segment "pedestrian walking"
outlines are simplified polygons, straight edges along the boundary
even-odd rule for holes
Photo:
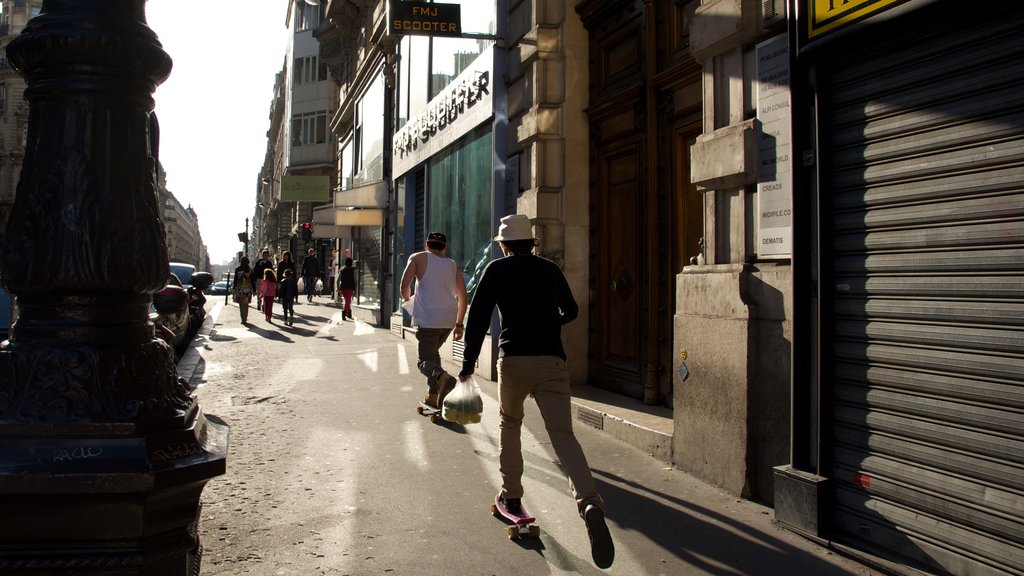
[[[276,275],[272,269],[265,269],[264,276],[260,286],[260,293],[263,298],[263,311],[268,322],[272,322],[272,314],[274,301],[276,296],[277,288]]]
[[[270,256],[269,250],[265,249],[261,251],[261,257],[257,260],[253,266],[252,277],[257,297],[257,310],[263,310],[262,304],[263,300],[261,294],[258,290],[259,284],[264,276],[265,269],[273,269],[274,264]]]
[[[326,287],[332,300],[335,298],[336,293],[335,289],[338,266],[337,267],[338,262],[336,257],[337,251],[335,250],[331,250],[330,257],[326,266],[327,274],[327,278]]]
[[[305,291],[307,298],[307,302],[312,302],[316,281],[320,275],[320,269],[318,260],[315,254],[315,249],[308,249],[308,254],[304,259],[302,265],[302,274],[305,286]]]
[[[455,261],[446,257],[447,241],[445,234],[433,231],[427,238],[424,251],[415,253],[410,256],[401,281],[401,293],[404,300],[412,299],[412,321],[417,327],[416,336],[418,344],[418,370],[427,377],[428,390],[423,403],[439,409],[444,398],[454,387],[458,381],[442,369],[439,349],[454,330],[454,340],[462,339],[468,298],[463,277]],[[415,291],[411,290],[415,280]]]
[[[572,429],[570,381],[561,336],[561,326],[577,318],[578,307],[563,273],[554,262],[533,254],[536,242],[528,216],[518,214],[502,217],[496,240],[505,256],[488,264],[476,289],[467,322],[463,364],[459,378],[463,382],[472,376],[495,306],[501,319],[497,368],[499,392],[499,462],[502,479],[501,500],[514,513],[521,509],[523,460],[520,435],[526,397],[532,395],[538,405],[553,448],[569,479],[579,513],[587,527],[594,563],[601,568],[608,568],[614,560],[614,545],[605,521],[603,500],[598,492],[585,455]]]
[[[345,258],[344,265],[339,271],[338,278],[338,288],[343,298],[343,320],[348,319],[352,319],[351,306],[352,298],[356,288],[356,281],[355,270],[352,258]]]
[[[278,263],[276,271],[276,277],[279,282],[285,278],[285,274],[287,270],[291,270],[293,277],[298,278],[298,274],[295,262],[290,251],[284,251],[282,254],[282,260]]]
[[[284,273],[285,275],[278,285],[277,296],[281,299],[284,323],[289,326],[293,325],[294,321],[294,302],[298,295],[297,282],[294,276],[294,271],[290,269],[286,269]]]
[[[233,297],[239,308],[241,323],[246,325],[248,314],[249,306],[252,296],[255,291],[252,276],[252,270],[249,259],[244,256],[240,260],[240,265],[235,269],[233,280]]]

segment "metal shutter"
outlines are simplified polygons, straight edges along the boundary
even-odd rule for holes
[[[823,154],[828,154],[823,175],[823,245],[829,249],[829,338],[821,347],[832,352],[824,374],[833,398],[832,457],[835,485],[833,519],[837,538],[893,559],[956,575],[1024,574],[1024,178],[1024,13],[1017,3],[1006,3],[1003,14],[989,14],[973,23],[964,18],[948,19],[945,28],[916,19],[899,34],[875,43],[863,39],[856,50],[829,63],[823,102]]]

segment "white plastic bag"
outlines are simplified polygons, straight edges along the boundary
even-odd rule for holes
[[[445,396],[442,407],[442,418],[447,421],[457,423],[462,425],[480,422],[483,409],[482,396],[478,385],[473,377],[465,381],[458,382],[453,390]]]
[[[300,277],[297,281],[297,290],[300,294],[304,293],[305,289],[304,277]]]
[[[415,320],[413,314],[415,294],[413,294],[409,299],[403,302],[400,306],[413,320],[411,324],[415,327]]]
[[[315,291],[318,293],[322,292],[323,288],[323,282],[319,279],[317,279],[315,286]]]

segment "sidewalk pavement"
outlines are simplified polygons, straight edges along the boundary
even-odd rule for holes
[[[666,440],[665,413],[644,407],[629,407],[625,418],[612,412],[625,413],[612,400],[592,391],[575,403],[578,435],[585,446],[599,484],[623,493],[611,494],[619,501],[629,501],[625,488],[660,506],[633,510],[615,508],[608,520],[615,524],[614,534],[640,533],[660,553],[676,554],[671,562],[687,567],[685,574],[737,575],[742,574],[815,574],[872,576],[880,574],[846,557],[784,529],[774,522],[771,508],[735,496],[697,480],[668,464],[657,446]],[[340,326],[371,337],[360,340],[360,356],[379,353],[382,360],[398,345],[400,356],[407,357],[415,364],[417,342],[400,338],[388,330],[356,321],[332,325],[331,317],[338,308],[327,298],[320,298],[313,304],[297,303],[300,321],[307,314],[326,323],[320,326],[312,324],[302,332],[284,328],[276,318],[273,327],[262,326],[262,315],[252,309],[249,319],[259,333],[292,338],[317,336],[330,341],[305,344],[306,351],[315,354],[329,344],[336,346],[348,335],[336,336],[331,332]],[[216,335],[245,329],[239,322],[237,307],[217,299],[198,337],[178,364],[178,373],[194,386],[225,387],[240,376],[206,366],[206,358],[216,354],[216,347],[234,338]],[[497,429],[497,384],[477,376],[488,409],[484,415]],[[394,386],[397,369],[385,366],[379,370],[379,382],[361,382],[369,385]],[[422,378],[415,372],[404,376],[419,395]],[[267,565],[260,574],[290,574]],[[625,557],[611,572],[619,573],[628,566]],[[730,553],[747,557],[730,564]],[[665,533],[683,527],[695,533]],[[459,370],[454,364],[447,362],[446,370]],[[599,442],[590,440],[594,436],[607,439]],[[527,412],[527,420],[540,417]],[[212,570],[213,574],[235,573]]]

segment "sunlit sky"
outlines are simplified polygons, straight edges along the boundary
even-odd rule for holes
[[[266,150],[270,108],[275,74],[281,70],[285,55],[287,0],[248,0],[238,3],[220,4],[191,0],[148,0],[146,4],[147,21],[175,63],[170,78],[155,91],[156,111],[160,125],[160,159],[167,174],[167,187],[185,207],[191,205],[198,215],[201,233],[214,265],[231,259],[242,247],[236,235],[246,229],[246,218],[253,215],[257,185]]]

